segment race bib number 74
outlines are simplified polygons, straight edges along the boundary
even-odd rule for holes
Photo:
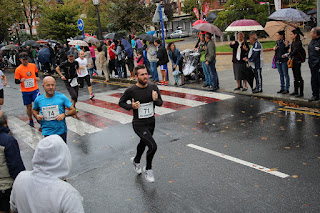
[[[48,121],[52,120],[56,120],[56,116],[59,115],[59,110],[58,105],[56,105],[52,106],[42,107],[42,112],[44,116],[44,119]]]

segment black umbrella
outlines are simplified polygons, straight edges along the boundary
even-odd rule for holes
[[[207,16],[206,21],[210,23],[213,23],[214,21],[217,17],[218,16],[214,13],[212,12]]]
[[[120,34],[114,33],[108,33],[108,34],[104,36],[104,39],[121,40],[122,36]]]
[[[247,66],[245,70],[244,71],[244,76],[247,81],[252,89],[253,89],[254,72],[253,68],[249,65],[247,63]]]
[[[8,50],[13,49],[17,49],[20,47],[12,44],[9,45],[4,46],[0,49],[3,50]]]
[[[25,41],[22,45],[22,47],[30,46],[31,47],[40,47],[39,43],[38,43],[34,40],[29,40]]]
[[[317,9],[314,9],[309,11],[308,10],[307,15],[317,14],[315,13],[317,13]]]
[[[140,39],[152,42],[159,39],[159,38],[156,37],[148,34],[142,34],[138,36],[139,39],[140,37]]]

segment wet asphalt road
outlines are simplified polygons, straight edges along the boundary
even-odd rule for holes
[[[155,134],[158,150],[154,158],[153,167],[156,183],[147,183],[142,175],[136,175],[129,160],[135,153],[138,138],[133,131],[131,124],[115,124],[99,132],[83,136],[68,132],[68,143],[73,159],[73,168],[68,178],[68,182],[78,189],[84,199],[85,212],[320,212],[319,180],[320,174],[319,117],[314,115],[300,114],[288,111],[279,111],[279,105],[268,101],[237,95],[233,98],[183,110],[157,117]],[[11,115],[24,113],[21,97],[16,85],[10,82],[13,76],[8,74],[10,88],[5,88],[6,96],[4,110]],[[290,175],[283,178],[229,160],[189,147],[190,143],[198,146],[258,165]],[[24,162],[29,170],[33,151],[22,139],[18,138]],[[117,89],[119,86],[96,84],[94,88],[96,92]],[[59,80],[57,90],[67,94],[64,86]],[[80,93],[80,99],[87,99],[87,92],[84,88]]]

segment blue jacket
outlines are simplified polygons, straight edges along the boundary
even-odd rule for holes
[[[258,41],[256,41],[252,46],[249,52],[248,59],[250,63],[250,65],[254,68],[258,69],[263,67],[263,49],[261,43]]]
[[[5,179],[10,178],[15,179],[18,174],[25,169],[20,153],[19,145],[14,137],[8,134],[10,130],[9,129],[8,127],[2,127],[4,126],[0,127],[0,148],[1,146],[0,153],[0,157],[4,156],[5,158],[6,159],[1,159],[0,166],[0,173],[1,171],[0,180],[0,185]],[[8,169],[10,177],[4,177],[3,175],[3,171],[5,170]]]
[[[176,65],[178,66],[181,59],[181,54],[178,48],[177,47],[173,50],[175,51],[173,52],[170,50],[168,51],[170,60],[172,62],[172,66]],[[173,61],[173,55],[177,56],[176,57],[176,61]]]

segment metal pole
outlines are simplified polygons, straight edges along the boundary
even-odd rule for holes
[[[317,3],[317,26],[320,27],[320,1],[318,0]]]
[[[101,27],[100,18],[98,6],[99,5],[95,5],[96,9],[97,16],[98,26],[98,36],[97,34],[98,40],[102,40],[102,36]]]
[[[162,34],[163,45],[165,49],[165,39],[164,28],[163,24],[162,11],[161,5],[159,3],[158,8],[159,13],[160,17],[160,21]],[[168,81],[169,81],[168,68],[166,68],[166,72]]]

